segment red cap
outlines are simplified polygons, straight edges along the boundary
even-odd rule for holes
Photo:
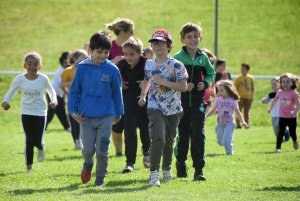
[[[152,36],[152,38],[147,42],[150,42],[154,40],[167,41],[168,41],[172,43],[172,36],[164,29],[160,29],[156,30]]]

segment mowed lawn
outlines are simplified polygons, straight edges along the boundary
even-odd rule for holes
[[[273,153],[276,141],[271,126],[271,118],[267,111],[268,105],[260,104],[260,99],[270,92],[270,80],[256,80],[255,98],[251,111],[251,129],[235,130],[234,147],[235,155],[226,157],[224,149],[217,144],[214,129],[216,115],[206,120],[206,164],[204,171],[207,182],[193,182],[193,169],[190,155],[187,162],[189,177],[185,179],[176,179],[175,159],[172,169],[174,180],[159,187],[148,187],[149,171],[142,166],[142,155],[139,148],[137,162],[133,174],[120,174],[125,165],[125,157],[116,158],[113,145],[110,146],[108,174],[105,180],[106,186],[102,189],[94,187],[95,173],[89,184],[81,184],[80,173],[83,161],[80,151],[74,151],[71,134],[64,131],[56,116],[49,126],[45,136],[46,160],[39,164],[35,158],[33,166],[34,172],[27,174],[24,162],[24,137],[20,121],[20,93],[17,94],[11,103],[12,108],[8,111],[0,110],[0,200],[213,200],[296,200],[300,200],[300,152],[293,149],[291,140],[282,145],[282,153],[278,154]],[[59,68],[58,58],[62,51],[80,49],[96,30],[105,30],[105,25],[118,17],[128,17],[136,23],[135,35],[143,41],[145,46],[150,46],[147,42],[156,28],[166,28],[173,35],[174,46],[171,55],[180,50],[179,29],[186,22],[201,22],[203,30],[203,42],[199,45],[214,51],[214,1],[192,0],[181,1],[177,0],[163,1],[128,0],[120,1],[103,0],[99,1],[91,0],[84,1],[54,0],[43,1],[33,0],[1,0],[0,5],[0,64],[0,71],[23,71],[22,58],[28,52],[34,50],[43,56],[43,66],[41,72],[54,72]],[[249,62],[251,66],[250,74],[259,75],[279,75],[285,72],[289,72],[300,75],[300,38],[299,34],[300,20],[300,2],[292,0],[283,1],[277,0],[251,0],[247,1],[231,0],[219,0],[219,47],[218,56],[226,60],[229,71],[234,75],[240,74],[240,63]],[[0,75],[0,99],[3,99],[14,76],[10,75]]]

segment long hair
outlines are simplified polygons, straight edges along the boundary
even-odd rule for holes
[[[292,83],[291,89],[293,90],[298,88],[298,87],[300,83],[298,77],[296,75],[289,73],[286,73],[282,74],[279,78],[279,80],[277,80],[277,83],[280,89],[283,90],[282,85],[282,79],[285,77],[291,79]]]
[[[231,80],[222,80],[218,81],[216,85],[217,87],[222,86],[224,87],[227,92],[229,96],[235,100],[239,101],[240,96],[239,96],[237,91]]]

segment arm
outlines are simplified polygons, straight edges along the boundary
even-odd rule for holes
[[[217,107],[215,106],[205,115],[205,119],[206,118],[216,113],[217,109]]]
[[[292,112],[291,110],[291,116],[292,116],[296,117],[298,112],[300,108],[300,103],[298,97],[295,99],[296,107]]]
[[[115,107],[115,112],[114,117],[113,124],[115,124],[120,120],[122,115],[123,115],[124,111],[123,101],[122,94],[122,85],[121,76],[119,70],[116,69],[112,76],[112,80],[111,84],[112,90],[112,94]]]
[[[187,90],[187,82],[186,78],[183,78],[179,80],[176,82],[170,82],[166,80],[162,79],[162,77],[158,74],[156,74],[153,79],[153,82],[156,84],[164,86],[174,90],[182,92],[186,92]]]
[[[56,93],[50,82],[49,78],[46,75],[45,77],[46,79],[45,88],[50,98],[51,102],[49,104],[52,109],[54,109],[55,108],[57,104],[57,100]]]
[[[245,128],[249,128],[249,127],[245,121],[244,120],[238,108],[236,109],[235,110],[236,115],[240,122],[242,122],[242,123]]]
[[[13,98],[13,97],[19,89],[19,84],[18,77],[15,77],[7,93],[4,98],[3,103],[2,101],[2,106],[4,110],[8,110],[10,108],[10,104],[9,103]]]
[[[81,94],[81,89],[80,76],[81,68],[77,68],[74,78],[70,87],[70,89],[68,95],[68,109],[69,113],[73,118],[73,114],[77,114],[78,113],[79,97]]]
[[[151,84],[150,80],[145,80],[144,78],[144,81],[142,83],[142,88],[140,98],[138,102],[138,105],[142,107],[146,104],[146,94],[147,94]]]
[[[255,89],[254,84],[254,78],[252,78],[252,82],[251,91],[251,95],[253,99],[254,97],[254,93]]]
[[[278,100],[278,96],[276,96],[272,102],[272,103],[269,109],[268,108],[268,113],[270,113],[274,106],[277,102]]]
[[[264,98],[262,98],[261,102],[264,104],[266,104],[270,102],[269,94]]]

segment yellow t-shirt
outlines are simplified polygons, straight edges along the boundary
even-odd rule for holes
[[[61,81],[64,82],[68,82],[72,81],[75,75],[76,69],[77,68],[73,65],[70,65],[72,66],[66,68],[61,75]]]
[[[254,77],[248,74],[244,76],[242,75],[238,76],[236,80],[235,81],[235,86],[240,97],[240,98],[249,99],[254,99]]]

